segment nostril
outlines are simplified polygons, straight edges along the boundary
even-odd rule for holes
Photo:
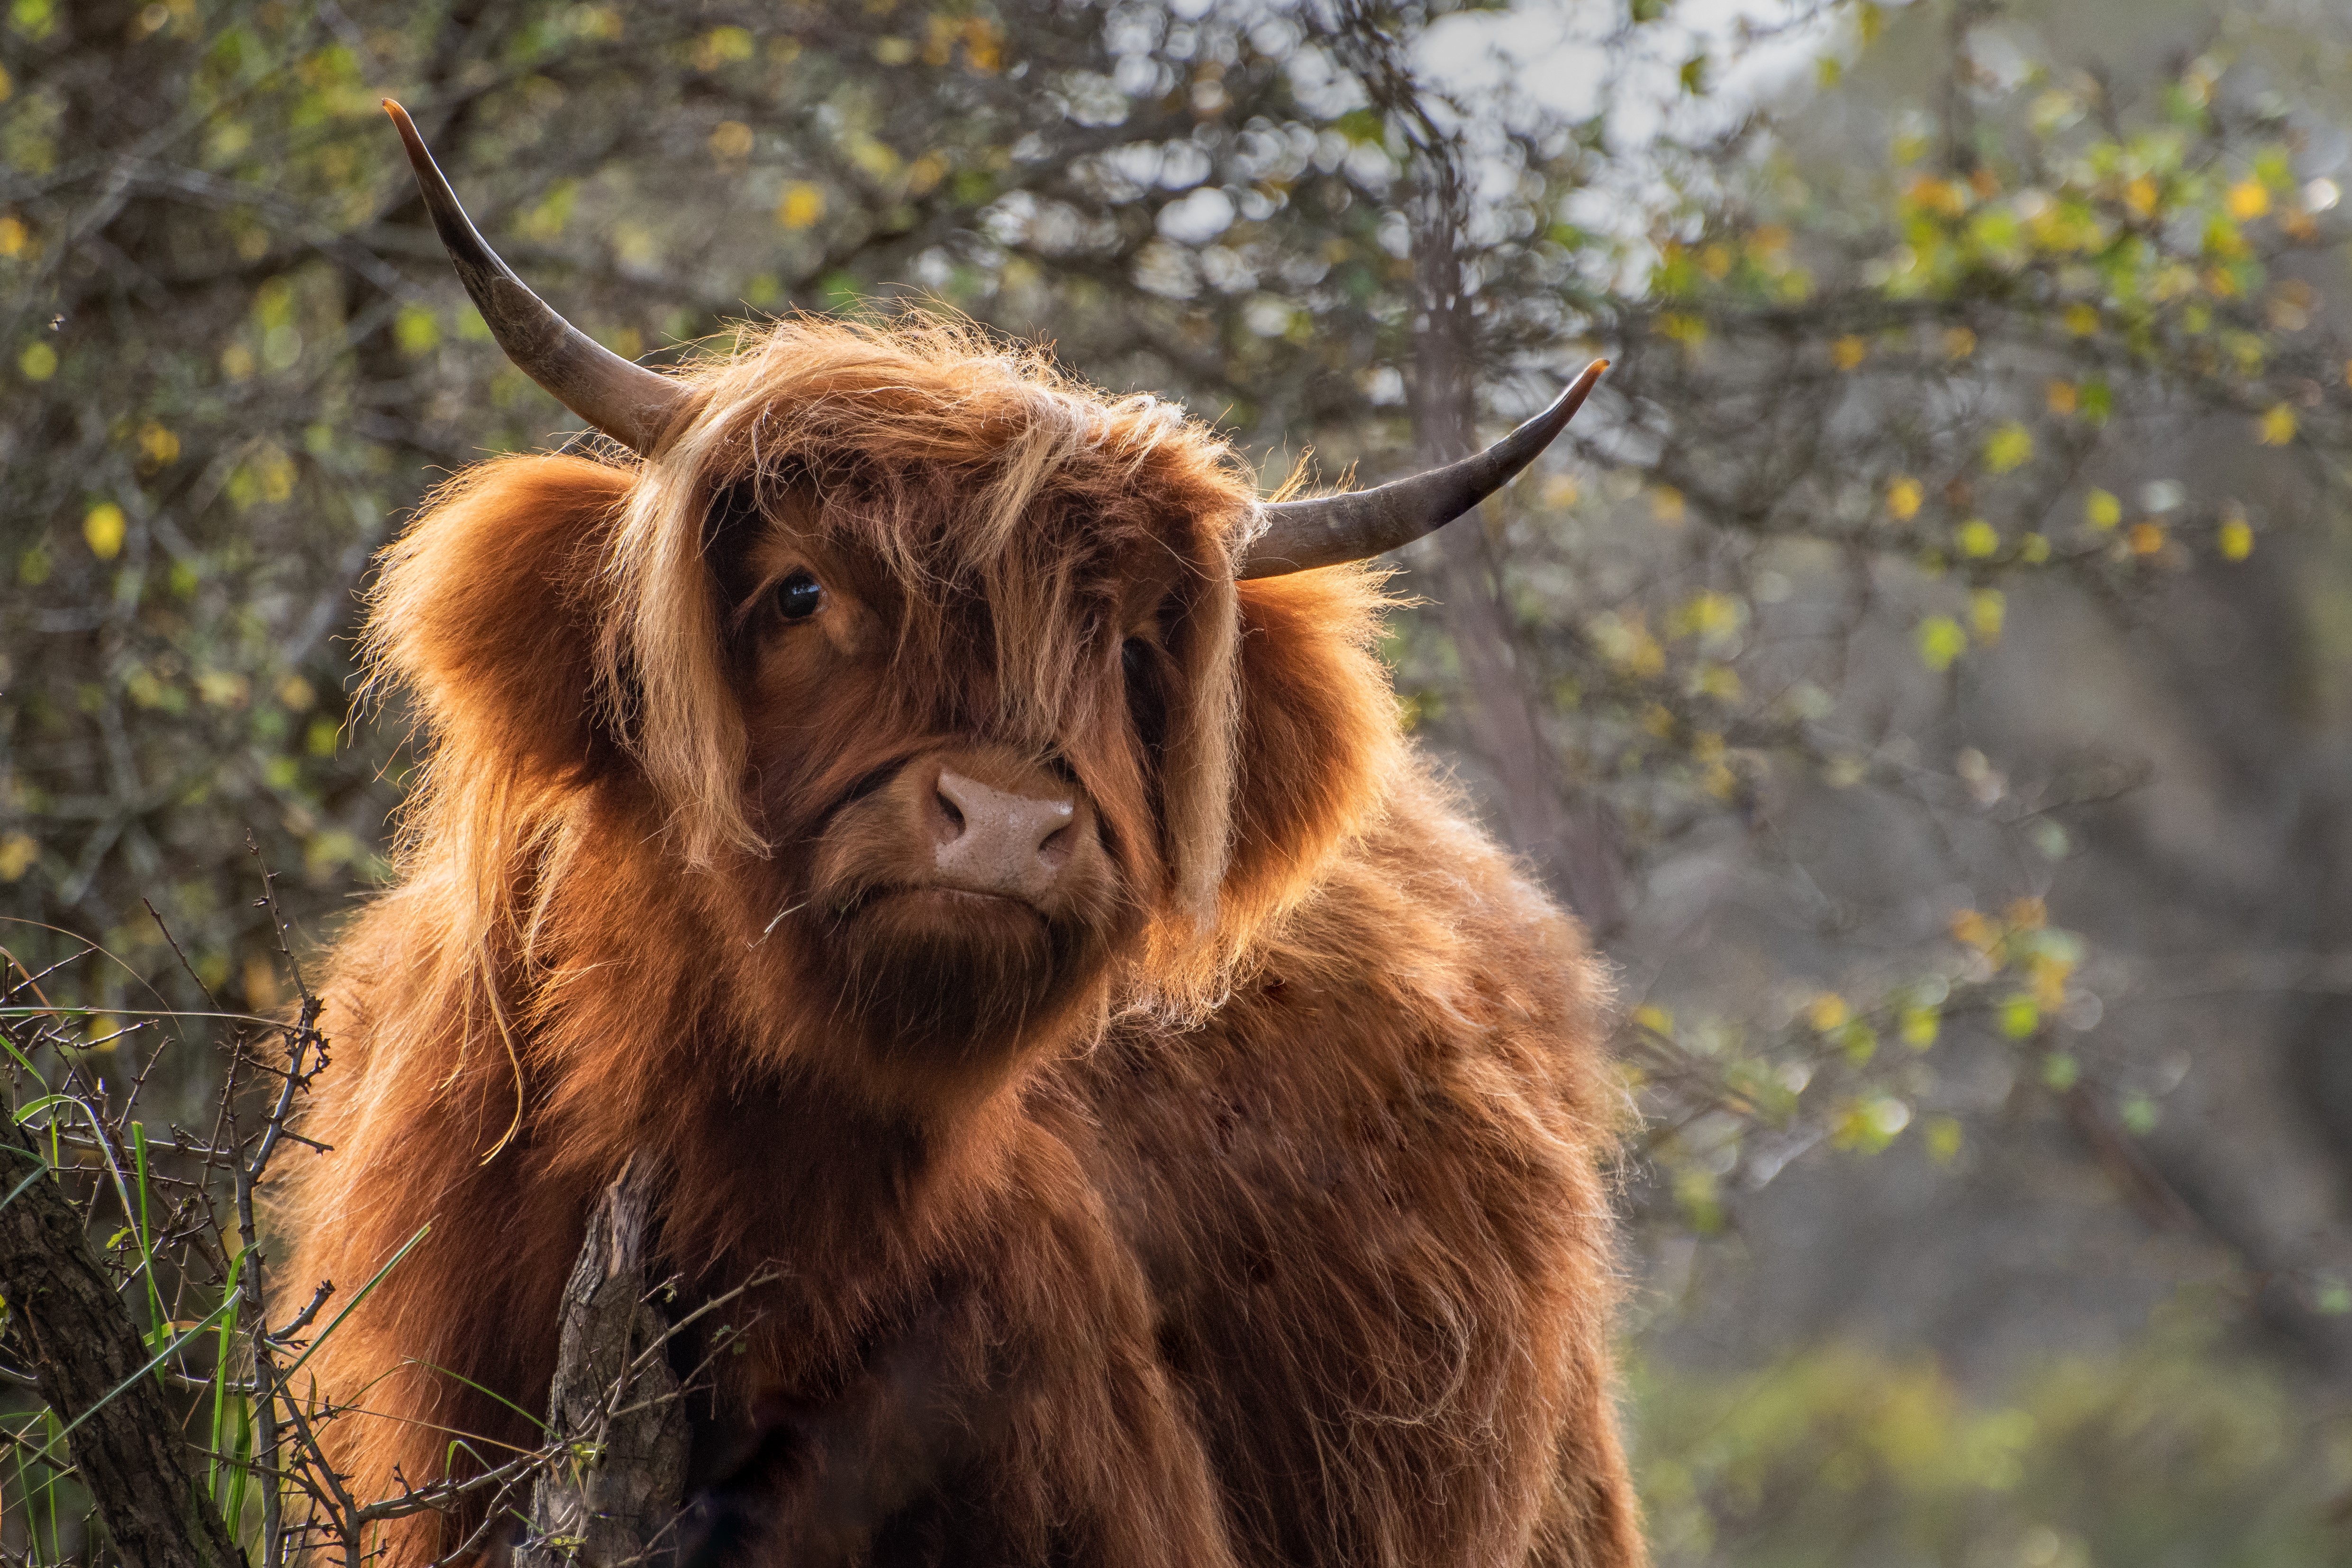
[[[1068,852],[1072,841],[1072,828],[1066,824],[1047,834],[1038,844],[1037,852],[1041,859],[1050,864],[1057,864]]]
[[[935,800],[941,813],[954,834],[960,835],[966,828],[966,819],[963,812],[957,804],[944,790],[935,789]]]

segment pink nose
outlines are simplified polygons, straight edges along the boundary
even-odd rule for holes
[[[936,782],[934,834],[938,868],[947,884],[1037,902],[1049,893],[1070,858],[1077,808],[1069,798],[1032,798],[997,789],[943,768]]]

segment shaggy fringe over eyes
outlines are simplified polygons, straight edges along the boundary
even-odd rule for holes
[[[1231,561],[1255,502],[1255,476],[1213,433],[1148,394],[1110,400],[1069,380],[1039,351],[1001,343],[967,326],[916,315],[882,326],[788,318],[693,372],[697,408],[677,435],[645,466],[612,541],[606,570],[615,612],[604,621],[598,664],[608,708],[666,807],[677,851],[693,866],[767,852],[742,795],[747,737],[728,679],[721,607],[707,554],[714,498],[742,485],[771,507],[789,491],[816,497],[818,528],[879,559],[905,597],[904,689],[936,692],[945,682],[921,678],[954,607],[987,605],[998,665],[994,712],[982,716],[1005,738],[1044,748],[1087,716],[1080,674],[1118,629],[1087,595],[1113,551],[1148,538],[1194,569],[1183,685],[1191,699],[1171,720],[1161,784],[1172,896],[1202,923],[1211,918],[1226,854],[1234,716]]]

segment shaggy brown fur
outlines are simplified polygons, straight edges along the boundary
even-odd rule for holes
[[[1609,1224],[1598,1165],[1612,1118],[1597,1040],[1600,982],[1571,924],[1517,875],[1399,737],[1387,678],[1371,655],[1379,576],[1355,568],[1234,584],[1255,487],[1224,446],[1165,404],[1097,395],[1028,357],[937,324],[871,329],[791,320],[694,375],[691,415],[639,469],[542,455],[487,462],[450,483],[388,557],[370,625],[378,679],[406,688],[432,744],[406,817],[399,879],[339,946],[327,988],[337,1061],[306,1131],[331,1145],[284,1197],[301,1249],[282,1279],[357,1285],[429,1221],[433,1229],[314,1360],[326,1393],[371,1413],[337,1421],[338,1460],[362,1496],[440,1475],[459,1433],[485,1458],[530,1436],[507,1400],[545,1403],[559,1298],[593,1195],[639,1150],[665,1167],[662,1253],[703,1294],[781,1266],[698,1420],[697,1462],[726,1560],[748,1563],[1550,1564],[1622,1568],[1643,1556],[1611,1407]],[[995,786],[1076,796],[1083,853],[1034,907],[930,890],[917,833],[942,760]],[[798,572],[823,584],[825,609],[801,625],[780,621],[776,586]],[[393,1543],[408,1563],[435,1549],[430,1521]]]

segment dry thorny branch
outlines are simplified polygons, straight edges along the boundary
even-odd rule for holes
[[[683,1399],[709,1369],[708,1358],[679,1377],[669,1364],[673,1339],[709,1314],[727,1311],[764,1276],[668,1322],[677,1281],[646,1277],[645,1173],[608,1191],[566,1301],[565,1358],[541,1447],[517,1452],[465,1433],[450,1433],[451,1476],[380,1498],[355,1497],[330,1461],[333,1427],[366,1412],[322,1398],[305,1365],[425,1233],[422,1230],[366,1280],[298,1282],[271,1278],[265,1190],[277,1161],[333,1155],[299,1131],[299,1113],[316,1075],[331,1069],[331,1042],[319,1028],[322,1001],[300,969],[265,866],[260,896],[298,1001],[289,1019],[223,1009],[110,1009],[53,1004],[48,992],[71,965],[121,962],[97,945],[36,971],[0,941],[0,1029],[13,1106],[5,1141],[26,1172],[0,1199],[15,1233],[38,1201],[68,1217],[63,1240],[0,1249],[8,1308],[0,1358],[0,1564],[106,1561],[160,1531],[181,1538],[177,1561],[329,1562],[353,1568],[381,1554],[384,1522],[428,1511],[480,1520],[440,1561],[456,1563],[504,1542],[526,1563],[647,1561],[668,1550],[683,1467]],[[176,1511],[109,1484],[105,1411],[141,1401],[165,1414],[194,1496]],[[99,1354],[100,1333],[40,1336],[37,1323],[76,1246],[91,1262],[100,1313],[119,1310],[124,1343],[137,1344],[126,1376],[56,1364]],[[600,1500],[633,1495],[638,1510],[618,1527]],[[174,1109],[208,1110],[209,1128],[183,1126]],[[709,1336],[709,1356],[728,1353],[731,1330]],[[59,1387],[91,1389],[79,1407]]]

